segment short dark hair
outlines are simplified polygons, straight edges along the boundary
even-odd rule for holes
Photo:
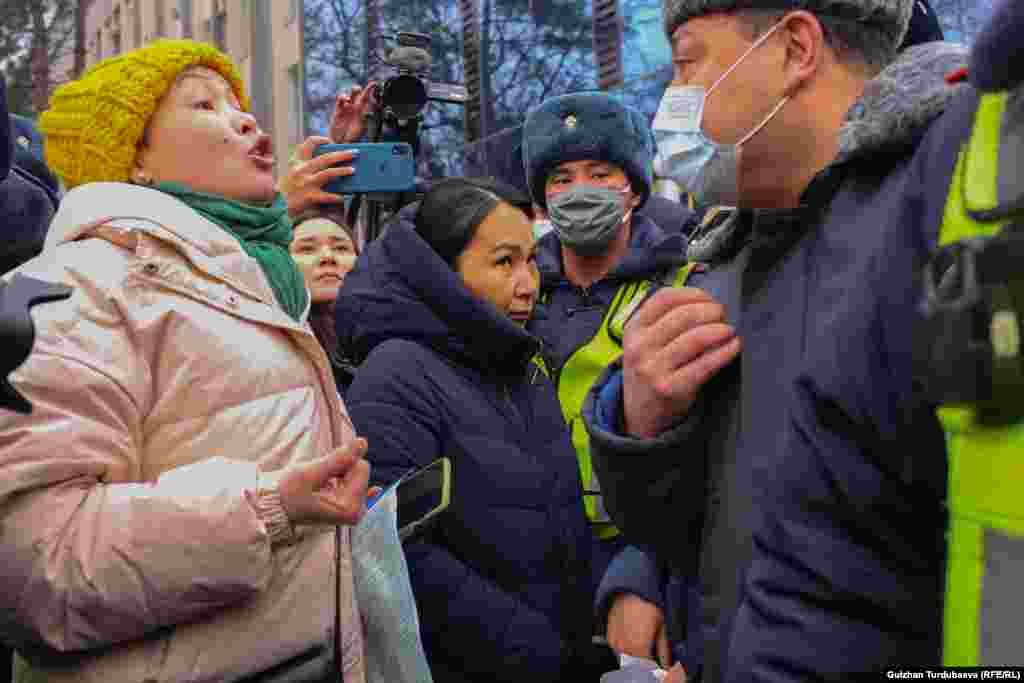
[[[526,194],[493,177],[475,178],[455,177],[442,180],[432,185],[425,195],[415,216],[414,222],[417,233],[454,269],[456,260],[475,235],[477,229],[498,204],[504,202],[532,217],[532,202]]]
[[[870,77],[876,75],[892,62],[897,53],[896,49],[889,47],[893,42],[882,27],[853,18],[840,17],[814,13],[815,17],[821,26],[825,41],[835,52],[839,61],[846,64],[856,64],[864,67]],[[752,39],[759,37],[789,13],[781,10],[758,10],[744,9],[736,12],[736,16],[749,31]]]

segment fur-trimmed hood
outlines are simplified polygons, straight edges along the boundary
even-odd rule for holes
[[[912,144],[934,118],[942,113],[961,86],[949,84],[946,79],[948,75],[967,65],[968,51],[963,45],[945,42],[934,42],[915,46],[904,51],[876,77],[868,82],[861,97],[849,111],[840,133],[840,150],[837,161],[842,162],[870,156],[877,152]]]

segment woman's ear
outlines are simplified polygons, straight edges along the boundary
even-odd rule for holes
[[[138,185],[148,186],[153,185],[155,181],[152,175],[141,166],[137,160],[136,164],[131,172],[130,177],[131,182]]]

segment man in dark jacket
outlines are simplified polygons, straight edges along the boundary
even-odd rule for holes
[[[661,613],[657,618],[663,620],[667,619],[669,628],[667,634],[672,636],[673,659],[685,660],[686,644],[679,619],[691,597],[687,592],[692,590],[683,577],[673,574],[651,554],[632,549],[614,561],[602,581],[597,598],[601,618],[610,620],[610,628],[617,628],[617,621],[624,621],[630,616],[623,606],[628,602],[634,602],[640,595],[653,597],[658,601],[653,604]],[[926,0],[916,0],[905,38],[898,49],[902,51],[924,43],[943,40],[943,34],[936,15]],[[723,220],[728,216],[723,211],[706,213],[709,224],[700,226],[701,231],[713,232],[714,226],[709,222]],[[651,197],[645,211],[655,198]],[[637,648],[644,647],[638,642]]]
[[[677,71],[654,126],[665,167],[703,203],[740,206],[740,210],[691,239],[689,256],[710,266],[690,279],[695,288],[659,292],[639,310],[626,332],[624,364],[613,368],[596,385],[584,410],[609,510],[630,541],[651,550],[677,572],[697,574],[696,591],[688,602],[685,668],[690,680],[812,680],[904,662],[938,662],[943,558],[944,453],[941,430],[933,413],[914,395],[909,364],[910,333],[918,299],[914,275],[930,244],[921,231],[920,195],[926,190],[913,156],[918,143],[955,94],[944,77],[964,63],[964,50],[940,42],[917,46],[896,55],[913,9],[913,0],[810,0],[794,11],[789,0],[665,0],[665,19]]]
[[[580,416],[583,398],[598,374],[621,354],[620,336],[611,330],[617,313],[628,310],[631,296],[639,304],[640,287],[659,286],[677,275],[684,261],[685,239],[675,227],[670,235],[641,213],[650,199],[653,140],[648,123],[640,113],[603,93],[576,93],[550,99],[531,112],[523,127],[523,155],[527,181],[534,203],[547,213],[554,229],[539,240],[537,261],[541,276],[541,303],[528,329],[542,340],[544,363],[557,388],[564,416],[572,431],[587,497],[587,511],[594,534],[603,540],[604,560],[594,565],[603,568],[624,549],[624,542],[604,511],[599,486],[590,464],[589,441]],[[649,613],[645,606],[660,603],[658,582],[629,576],[614,589],[643,599],[636,608]],[[659,624],[634,611],[624,620],[636,627],[636,635],[647,633],[652,646]]]
[[[60,189],[56,177],[45,164],[42,154],[42,137],[31,120],[10,114],[10,124],[4,116],[5,129],[11,136],[13,154],[9,174],[0,183],[0,204],[3,223],[4,237],[0,247],[0,273],[8,272],[42,252],[46,232],[59,203]]]

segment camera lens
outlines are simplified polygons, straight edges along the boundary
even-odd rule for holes
[[[389,79],[383,84],[381,92],[381,100],[385,107],[390,108],[396,118],[403,120],[412,118],[418,114],[426,104],[428,98],[426,87],[420,79],[414,76],[403,74]]]

